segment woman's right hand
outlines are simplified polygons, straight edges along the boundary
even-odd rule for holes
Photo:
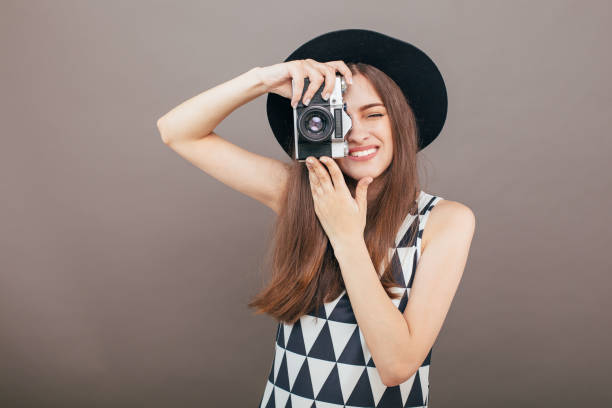
[[[302,94],[305,76],[309,78],[310,83],[302,102],[307,105],[310,101],[323,82],[325,82],[325,86],[322,91],[322,95],[326,101],[333,90],[335,85],[336,71],[345,77],[348,84],[352,84],[352,73],[346,64],[341,60],[322,63],[311,59],[295,60],[258,68],[258,74],[268,92],[274,93],[290,99],[292,107],[296,107]]]

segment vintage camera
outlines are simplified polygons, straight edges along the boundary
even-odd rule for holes
[[[310,156],[318,158],[325,155],[334,158],[348,156],[348,142],[344,140],[353,123],[346,112],[346,104],[343,100],[342,96],[347,87],[345,80],[342,75],[336,74],[334,88],[327,101],[323,99],[321,93],[324,87],[325,83],[315,92],[308,106],[303,105],[302,99],[310,83],[309,78],[305,78],[302,95],[297,105],[293,110],[294,126],[294,159],[303,161]]]

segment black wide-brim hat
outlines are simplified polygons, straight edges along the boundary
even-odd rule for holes
[[[422,51],[412,44],[374,31],[362,29],[344,29],[326,33],[308,41],[291,53],[284,62],[310,58],[320,62],[340,60],[344,62],[361,62],[369,64],[381,70],[395,82],[403,92],[416,117],[419,138],[418,143],[419,151],[431,143],[439,134],[446,119],[448,102],[445,83],[440,72],[434,62]],[[293,109],[289,99],[274,93],[268,93],[267,102],[267,114],[269,123],[278,142],[290,157],[294,134]]]

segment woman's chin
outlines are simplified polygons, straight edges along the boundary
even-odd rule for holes
[[[365,171],[357,172],[347,171],[349,172],[345,172],[345,174],[357,181],[357,182],[363,178],[369,176],[375,178],[375,175],[371,172]]]
[[[349,159],[343,157],[340,167],[343,173],[348,176],[358,181],[363,178],[368,176],[372,177],[376,177],[378,173],[375,168],[377,166],[370,166],[364,162],[353,162]],[[373,161],[372,164],[376,164]]]

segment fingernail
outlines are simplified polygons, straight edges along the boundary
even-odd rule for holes
[[[326,100],[328,100],[329,96],[329,93],[327,93],[323,95],[323,99]]]
[[[304,100],[304,105],[308,106],[307,105],[309,104],[310,100],[309,98]]]

